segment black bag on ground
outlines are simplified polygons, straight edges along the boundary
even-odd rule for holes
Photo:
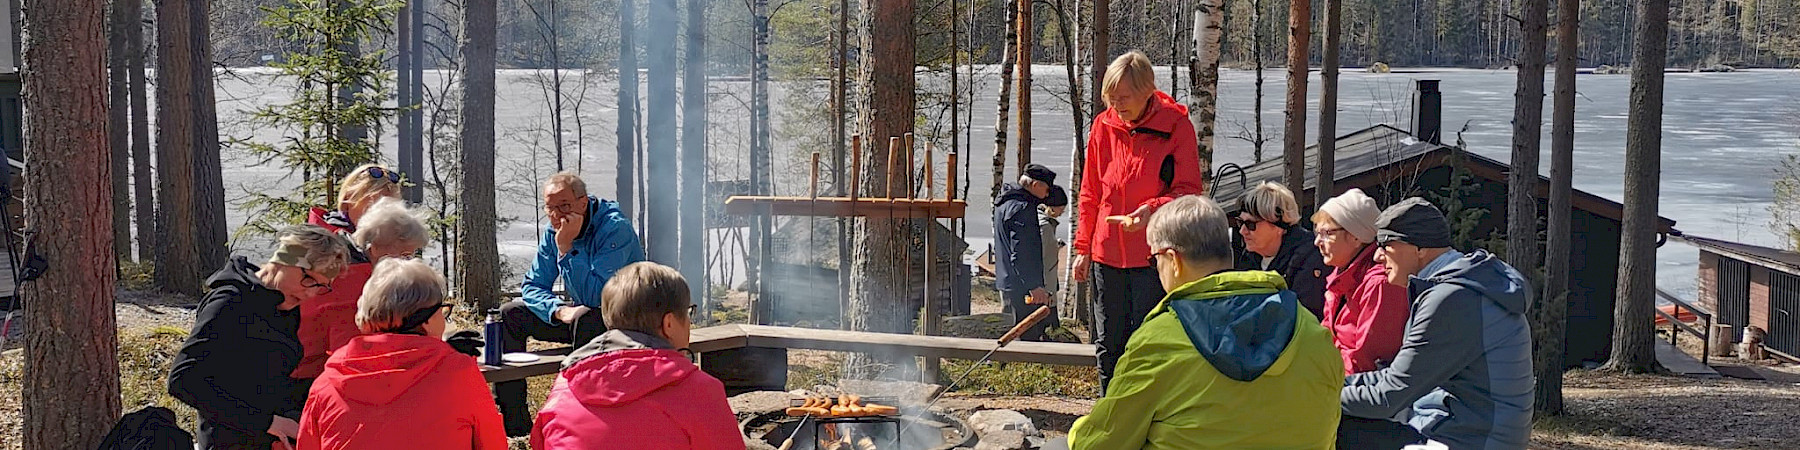
[[[100,450],[190,450],[194,448],[193,435],[178,426],[175,413],[165,407],[147,406],[134,412],[124,415],[106,437],[98,448]]]

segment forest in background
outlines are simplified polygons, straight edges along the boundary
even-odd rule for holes
[[[1509,66],[1517,49],[1520,0],[1344,0],[1342,63],[1350,68],[1370,65],[1496,68]],[[1795,67],[1800,64],[1800,0],[1672,0],[1669,66]],[[616,2],[552,0],[500,1],[497,22],[498,67],[505,68],[548,68],[557,66],[542,49],[547,30],[558,30],[563,68],[611,69],[617,48]],[[1199,0],[1113,0],[1113,54],[1134,48],[1144,51],[1159,65],[1185,60],[1192,18],[1175,12],[1193,10]],[[288,0],[216,0],[211,13],[216,62],[229,66],[261,66],[263,55],[280,55],[291,48],[262,23],[265,8],[284,4]],[[1227,67],[1250,67],[1256,64],[1255,42],[1262,39],[1261,60],[1268,66],[1284,65],[1288,0],[1235,0],[1226,3],[1224,63]],[[1634,0],[1590,0],[1582,3],[1580,64],[1585,67],[1604,65],[1630,66]],[[723,1],[710,4],[709,58],[713,75],[748,75],[751,61],[749,1]],[[954,14],[972,34],[973,48],[965,49],[970,60],[980,65],[1000,62],[1006,0],[975,0]],[[782,23],[826,22],[834,11],[836,0],[770,0],[774,43],[826,36],[826,27],[782,29]],[[918,1],[919,45],[920,64],[946,61],[951,0]],[[1061,62],[1058,16],[1047,11],[1034,16],[1040,64]],[[1313,0],[1313,47],[1319,47],[1322,0]],[[454,55],[435,52],[426,63],[433,66]],[[1049,10],[1065,3],[1038,0],[1040,10]],[[438,10],[442,1],[426,1],[427,9]],[[1316,52],[1310,58],[1316,66],[1321,56]],[[378,45],[392,46],[391,37]],[[863,1],[849,2],[854,9]]]

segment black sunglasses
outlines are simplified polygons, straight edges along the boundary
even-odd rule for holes
[[[1247,231],[1256,231],[1259,224],[1266,221],[1254,218],[1248,219],[1243,218],[1250,215],[1246,213],[1240,212],[1229,217],[1229,223],[1234,228],[1242,228]]]
[[[370,167],[366,172],[371,178],[384,179],[394,183],[399,183],[401,180],[400,172],[388,170],[378,166]]]

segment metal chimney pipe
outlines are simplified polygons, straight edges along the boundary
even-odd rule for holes
[[[1442,144],[1442,96],[1439,86],[1440,80],[1417,80],[1417,89],[1415,100],[1412,128],[1413,135],[1421,140],[1435,144]]]

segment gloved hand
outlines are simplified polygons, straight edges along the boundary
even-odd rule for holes
[[[452,334],[446,341],[454,349],[458,352],[469,355],[473,357],[479,357],[485,344],[480,333],[473,330],[463,330]]]

